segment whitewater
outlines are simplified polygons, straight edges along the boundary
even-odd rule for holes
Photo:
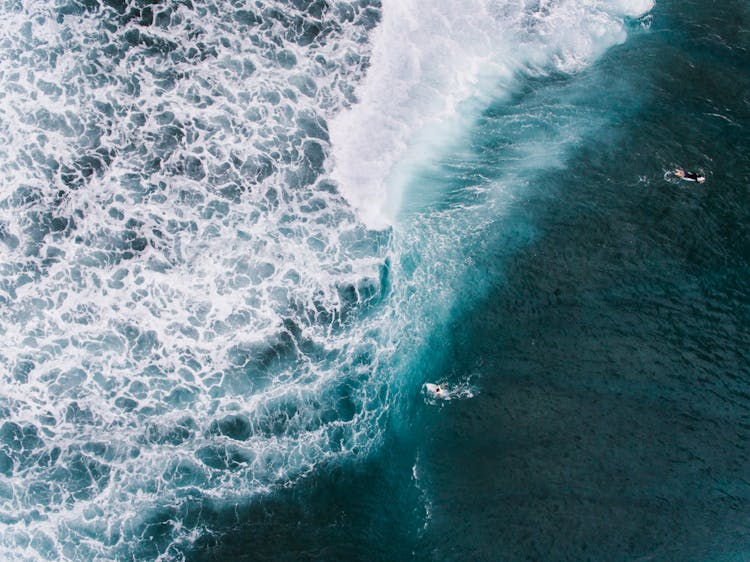
[[[444,323],[472,272],[461,249],[488,236],[508,200],[527,187],[535,171],[564,166],[566,151],[596,123],[554,118],[503,123],[514,147],[502,177],[468,176],[459,198],[436,178],[436,160],[460,153],[462,139],[491,100],[510,99],[525,77],[578,73],[645,23],[651,0],[234,1],[119,2],[7,0],[0,7],[0,293],[0,554],[22,560],[180,559],[196,540],[215,531],[201,519],[201,509],[246,503],[334,464],[368,456],[418,393],[435,352],[426,343]]]

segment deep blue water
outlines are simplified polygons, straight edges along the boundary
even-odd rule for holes
[[[243,2],[4,4],[8,25],[0,39],[0,169],[5,180],[0,197],[0,376],[0,553],[20,559],[255,560],[743,560],[750,555],[750,11],[744,2],[446,2]],[[677,166],[705,171],[705,185],[664,179]],[[424,382],[446,383],[451,400],[432,400],[423,389]]]

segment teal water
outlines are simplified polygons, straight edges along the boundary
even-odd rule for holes
[[[744,2],[551,2],[415,1],[122,2],[75,2],[47,6],[23,1],[2,5],[7,25],[0,37],[0,168],[5,186],[0,197],[0,549],[4,558],[178,560],[742,560],[750,555],[750,281],[750,10]],[[676,165],[706,172],[703,186],[664,178]],[[452,399],[435,401],[425,394],[424,383],[446,383]]]

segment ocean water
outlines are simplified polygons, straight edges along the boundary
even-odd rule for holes
[[[20,560],[577,560],[590,559],[743,560],[750,556],[750,9],[746,3],[655,0],[375,0],[175,1],[4,0],[0,5],[0,435],[0,558]],[[704,185],[675,181],[666,173],[678,166],[705,172]],[[449,400],[428,397],[424,383],[446,384]]]

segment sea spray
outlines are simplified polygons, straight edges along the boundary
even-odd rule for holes
[[[409,183],[430,161],[459,146],[472,121],[489,102],[510,94],[522,76],[553,71],[574,72],[587,66],[609,47],[625,40],[624,18],[640,17],[653,6],[651,0],[585,1],[397,0],[383,2],[383,21],[373,35],[374,44],[368,76],[355,88],[358,104],[339,113],[330,124],[333,149],[331,174],[365,223],[374,228],[383,228],[396,218]]]

